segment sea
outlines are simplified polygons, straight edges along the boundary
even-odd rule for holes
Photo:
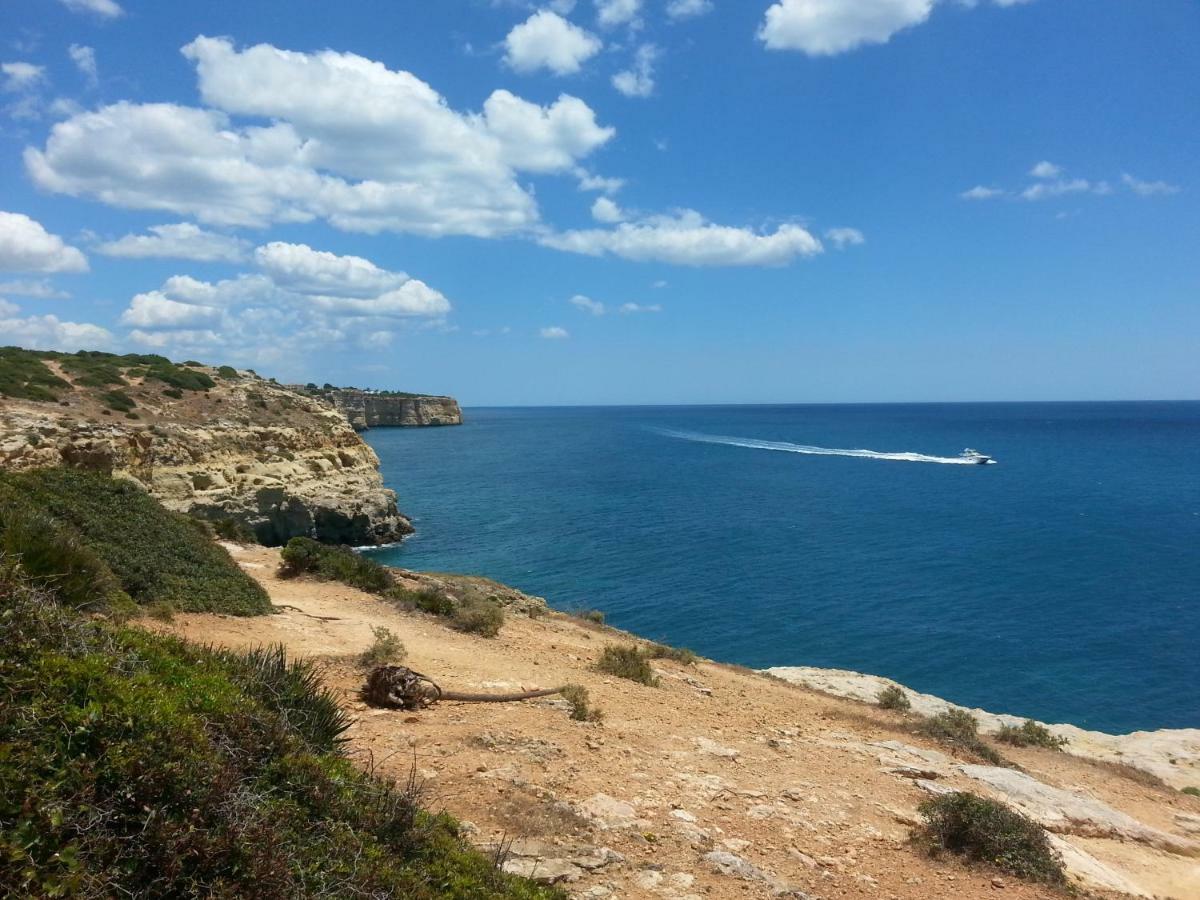
[[[610,624],[723,661],[754,667],[805,665],[879,674],[960,704],[1109,732],[1200,726],[1200,402],[1115,402],[534,408],[468,408],[462,427],[372,430],[365,435],[417,532],[399,545],[373,552],[381,562],[415,569],[484,575],[548,599],[559,610],[602,610]],[[964,447],[979,448],[994,464],[964,464],[958,457]]]

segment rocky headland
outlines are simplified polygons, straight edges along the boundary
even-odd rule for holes
[[[331,390],[321,390],[319,395],[330,402],[349,422],[358,431],[381,427],[430,427],[462,424],[463,416],[457,401],[452,397],[381,391],[370,391],[353,388],[339,388]]]
[[[245,371],[199,365],[175,365],[159,357],[37,355],[9,349],[0,363],[5,378],[0,406],[0,467],[12,469],[65,466],[96,470],[137,482],[169,508],[214,521],[231,521],[247,528],[264,544],[275,545],[302,534],[328,542],[364,545],[394,542],[413,530],[398,508],[395,493],[384,487],[376,455],[333,405]]]

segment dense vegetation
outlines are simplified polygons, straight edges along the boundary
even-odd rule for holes
[[[156,602],[181,611],[208,611],[247,615],[270,612],[270,600],[261,587],[232,561],[226,552],[209,538],[206,525],[181,514],[167,511],[135,484],[92,472],[54,468],[23,472],[0,472],[0,550],[20,559],[26,573],[50,580],[70,606],[90,609],[128,605],[130,599],[145,604]]]
[[[497,636],[504,622],[504,611],[495,599],[466,596],[456,601],[443,592],[428,587],[413,591],[399,584],[389,569],[348,548],[323,544],[306,537],[293,537],[281,552],[281,574],[290,577],[306,574],[327,580],[334,580],[383,597],[404,606],[448,618],[452,627],[462,631],[489,637]]]
[[[630,680],[649,686],[657,686],[659,681],[649,663],[646,655],[635,646],[606,645],[603,649],[601,655],[596,664],[596,669],[601,672]]]
[[[879,706],[884,709],[888,709],[900,712],[908,712],[911,708],[911,702],[906,692],[901,688],[895,685],[889,685],[879,691],[876,698]]]
[[[1064,885],[1066,880],[1063,864],[1050,845],[1045,831],[1039,824],[1001,803],[969,793],[955,792],[934,797],[923,802],[918,809],[927,823],[927,837],[933,852],[943,850],[961,855],[972,861],[990,864],[1021,878],[1054,885]]]
[[[531,898],[559,896],[554,892],[499,873],[490,860],[464,846],[451,819],[423,811],[414,787],[400,788],[360,772],[339,751],[347,719],[307,664],[287,661],[280,648],[241,654],[218,652],[80,615],[59,601],[58,585],[28,578],[13,556],[0,552],[0,853],[0,896],[294,897]]]
[[[133,379],[162,382],[171,391],[208,391],[216,382],[204,371],[196,371],[200,364],[192,362],[179,365],[160,355],[152,354],[133,354],[119,355],[97,351],[82,351],[72,354],[50,351],[30,350],[9,346],[0,348],[0,394],[11,398],[50,402],[56,401],[72,387],[68,381],[54,374],[45,361],[56,361],[77,387],[110,389],[128,386]],[[121,392],[109,390],[109,394]]]
[[[1044,726],[1032,720],[1027,720],[1019,726],[1003,725],[996,734],[996,739],[1001,742],[1020,747],[1034,746],[1054,750],[1060,750],[1069,742],[1067,738],[1055,736]]]
[[[941,713],[924,719],[918,727],[919,732],[952,749],[964,751],[984,760],[993,765],[1011,765],[993,747],[982,740],[978,733],[978,722],[968,711],[957,708],[951,708]]]

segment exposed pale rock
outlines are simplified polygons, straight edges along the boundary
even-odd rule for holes
[[[504,872],[530,879],[542,884],[551,884],[577,881],[583,874],[583,870],[564,859],[551,859],[516,857],[505,860],[502,866]]]
[[[1114,891],[1140,898],[1148,898],[1153,896],[1145,892],[1127,878],[1059,835],[1051,833],[1048,838],[1053,849],[1058,852],[1067,871],[1074,880],[1088,887]]]
[[[740,754],[738,750],[723,746],[715,741],[705,737],[696,737],[695,742],[699,752],[718,757],[729,759],[736,759]]]
[[[1047,785],[1022,772],[1006,768],[971,765],[963,765],[958,768],[969,777],[984,784],[1003,801],[1016,807],[1051,832],[1137,841],[1169,852],[1187,856],[1200,856],[1200,843],[1155,829],[1098,800],[1076,792]]]
[[[355,429],[359,431],[377,427],[404,427],[458,425],[463,421],[462,413],[457,402],[452,397],[436,396],[405,396],[381,394],[358,390],[336,390],[323,394],[330,401]]]
[[[630,804],[603,793],[598,793],[576,805],[578,811],[586,817],[592,820],[600,827],[605,829],[626,827],[635,823],[638,817],[635,808]]]
[[[773,881],[772,877],[749,861],[731,852],[718,850],[704,854],[703,859],[715,872],[748,881]]]

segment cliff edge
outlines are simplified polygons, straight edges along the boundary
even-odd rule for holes
[[[383,486],[376,455],[331,403],[296,392],[246,371],[188,363],[178,365],[158,356],[116,356],[101,353],[63,354],[5,348],[0,349],[0,467],[16,470],[49,466],[68,466],[101,471],[139,483],[168,508],[215,521],[233,521],[250,529],[263,544],[273,545],[302,534],[329,542],[363,545],[394,542],[413,529],[397,508],[395,493]]]
[[[307,396],[320,398],[332,404],[346,419],[357,432],[379,427],[421,427],[459,425],[463,422],[462,410],[453,397],[390,391],[374,391],[349,387],[337,388],[329,385],[319,388],[314,384],[288,386]]]

